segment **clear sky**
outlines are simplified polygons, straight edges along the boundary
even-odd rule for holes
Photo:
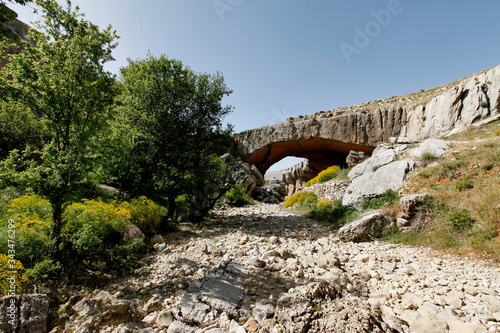
[[[234,106],[234,112],[225,119],[235,126],[236,132],[277,123],[287,118],[417,91],[441,85],[500,64],[500,0],[490,0],[268,0],[74,0],[72,5],[78,5],[89,20],[104,28],[110,23],[120,36],[119,45],[114,54],[116,60],[107,69],[115,73],[131,59],[145,58],[149,50],[155,57],[162,54],[181,60],[197,72],[222,72],[228,86],[235,92],[223,102]],[[30,9],[8,3],[26,23],[35,19]],[[281,168],[290,164],[289,160],[282,164],[276,164],[272,169]]]

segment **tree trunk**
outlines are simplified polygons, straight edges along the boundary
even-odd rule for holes
[[[175,205],[176,196],[175,195],[169,194],[168,199],[168,208],[167,206],[168,211],[167,214],[169,219],[173,221],[175,214],[176,203]]]

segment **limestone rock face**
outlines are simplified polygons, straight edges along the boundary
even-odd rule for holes
[[[342,241],[349,242],[355,242],[366,241],[370,240],[370,236],[375,237],[380,237],[383,231],[388,224],[390,224],[390,220],[384,215],[380,213],[372,213],[361,218],[346,225],[339,229],[338,235]]]
[[[396,160],[407,149],[407,145],[386,146],[382,145],[375,150],[372,157],[355,166],[348,175],[350,183],[343,198],[342,204],[346,206],[351,206],[363,199],[370,199],[381,195],[388,190],[397,191],[402,186],[408,172],[414,168],[414,162],[409,159]]]
[[[246,194],[251,194],[256,186],[262,186],[266,183],[264,177],[256,166],[248,163],[242,162],[241,160],[237,159],[229,154],[225,154],[220,158],[233,169],[232,177],[234,181],[242,185]]]
[[[49,304],[47,295],[41,294],[26,294],[28,295],[6,296],[0,298],[0,331],[6,333],[17,332],[44,333],[48,332],[48,326]]]

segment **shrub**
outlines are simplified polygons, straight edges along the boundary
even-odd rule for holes
[[[425,152],[421,155],[421,159],[424,161],[430,161],[435,159],[436,157],[433,153],[429,152]]]
[[[430,178],[431,175],[428,173],[424,171],[421,172],[417,175],[422,178],[426,179]]]
[[[0,253],[0,296],[6,296],[13,292],[16,294],[21,294],[28,283],[28,279],[25,273],[25,270],[21,262],[17,260],[13,260],[6,255]],[[13,288],[11,291],[11,285]]]
[[[244,192],[243,185],[239,184],[237,184],[229,190],[225,195],[225,197],[229,200],[229,204],[232,206],[241,207],[249,204],[252,203],[252,199]]]
[[[488,171],[490,170],[495,166],[491,163],[486,163],[482,165],[481,168],[484,171]]]
[[[334,227],[337,228],[341,226],[354,218],[357,212],[355,208],[350,207],[342,206],[341,201],[343,200],[337,200],[332,204],[327,200],[318,202],[311,210],[307,215],[311,218],[322,221],[334,222]]]
[[[162,212],[160,208],[151,200],[143,196],[133,199],[128,203],[124,203],[123,206],[130,212],[131,216],[131,222],[144,232],[145,235],[151,236],[155,233],[159,226],[162,216]]]
[[[453,210],[445,215],[445,218],[446,222],[453,226],[456,229],[461,229],[459,230],[467,229],[471,228],[474,223],[474,221],[470,213],[466,210]]]
[[[285,207],[290,207],[298,203],[300,208],[306,208],[311,207],[317,203],[317,197],[314,193],[310,192],[298,192],[286,200]]]
[[[466,179],[461,179],[457,181],[456,186],[457,190],[462,191],[469,189],[471,189],[474,187],[472,183],[469,179],[465,178]]]
[[[308,187],[314,184],[319,183],[323,183],[330,180],[334,178],[340,170],[340,166],[337,165],[333,165],[322,171],[314,178],[310,180],[306,183],[306,187]]]
[[[500,136],[500,128],[499,128],[495,130],[492,135],[495,136]]]
[[[488,107],[488,103],[486,101],[482,101],[480,104],[481,107],[483,108],[487,108]]]
[[[108,204],[99,199],[97,200],[84,200],[79,203],[74,203],[66,207],[63,216],[64,225],[62,233],[64,244],[75,250],[80,254],[87,254],[102,255],[106,248],[110,248],[121,240],[122,233],[128,221],[132,216],[131,212],[125,207],[114,203]]]
[[[40,262],[36,263],[34,267],[26,271],[26,274],[31,281],[36,282],[47,279],[51,273],[55,272],[62,269],[60,262],[54,263],[53,259],[47,259]]]
[[[364,210],[378,209],[384,206],[387,206],[395,203],[399,200],[399,196],[398,195],[395,191],[391,190],[387,190],[387,191],[383,193],[380,197],[362,201],[361,205]]]
[[[458,170],[466,166],[465,162],[461,160],[458,160],[454,161],[447,161],[443,163],[442,162],[441,168],[438,173],[439,178],[445,178],[454,179],[458,178]]]
[[[7,212],[0,222],[0,249],[2,253],[6,253],[8,220],[14,220],[15,224],[16,258],[25,264],[30,266],[36,262],[43,259],[48,253],[53,243],[51,237],[51,233],[53,225],[52,218],[52,210],[51,205],[48,200],[38,195],[31,194],[29,195],[24,195],[15,199],[11,200],[7,208]]]

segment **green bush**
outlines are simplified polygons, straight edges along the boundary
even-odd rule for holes
[[[361,204],[362,208],[366,210],[378,209],[384,206],[388,206],[395,203],[399,200],[399,196],[398,195],[395,191],[391,190],[388,190],[385,192],[379,197],[368,200],[363,200]]]
[[[438,173],[439,178],[445,178],[454,179],[458,178],[459,173],[458,172],[460,169],[465,167],[466,165],[464,161],[460,160],[457,160],[453,161],[447,161],[441,164],[441,168]]]
[[[421,155],[421,159],[424,161],[430,161],[435,159],[436,157],[433,153],[429,152],[425,152]]]
[[[356,216],[357,210],[352,207],[347,207],[342,205],[341,200],[335,200],[333,204],[326,200],[318,202],[308,213],[308,217],[321,221],[326,221],[334,223],[334,227],[338,228],[347,222],[351,220]]]
[[[465,178],[457,181],[456,186],[457,190],[462,191],[469,189],[472,189],[474,186],[470,180],[466,178]]]
[[[143,196],[133,199],[129,202],[122,203],[123,208],[124,208],[130,212],[131,222],[144,232],[145,235],[152,236],[156,232],[160,224],[163,215],[161,209],[151,200]]]
[[[466,210],[452,210],[452,211],[446,214],[445,217],[446,222],[448,223],[456,229],[462,230],[471,228],[474,223],[474,221],[470,214],[471,213]]]
[[[7,253],[8,241],[8,221],[13,219],[15,230],[16,258],[22,262],[28,267],[33,265],[38,261],[43,260],[48,254],[53,243],[51,237],[51,233],[53,225],[52,218],[52,210],[51,205],[48,200],[38,195],[31,194],[19,197],[11,200],[7,207],[7,211],[1,219],[0,224],[0,249],[1,253]]]
[[[306,183],[306,187],[308,187],[314,184],[318,183],[323,183],[330,180],[334,178],[340,170],[340,166],[336,165],[333,165],[322,171],[314,178],[310,180]]]
[[[34,282],[38,282],[46,279],[53,273],[62,269],[60,262],[54,263],[54,260],[50,259],[46,259],[42,261],[37,263],[36,263],[34,267],[30,269],[27,269],[26,273],[30,281]]]
[[[82,200],[82,202],[71,204],[65,208],[63,215],[64,226],[62,232],[63,243],[66,248],[71,248],[81,255],[93,255],[102,256],[107,249],[111,248],[120,242],[125,227],[131,217],[131,212],[115,203],[106,203],[101,200]]]
[[[237,184],[229,190],[225,195],[225,196],[229,201],[229,205],[237,207],[241,207],[252,203],[252,200],[244,191],[243,185],[239,184]]]

